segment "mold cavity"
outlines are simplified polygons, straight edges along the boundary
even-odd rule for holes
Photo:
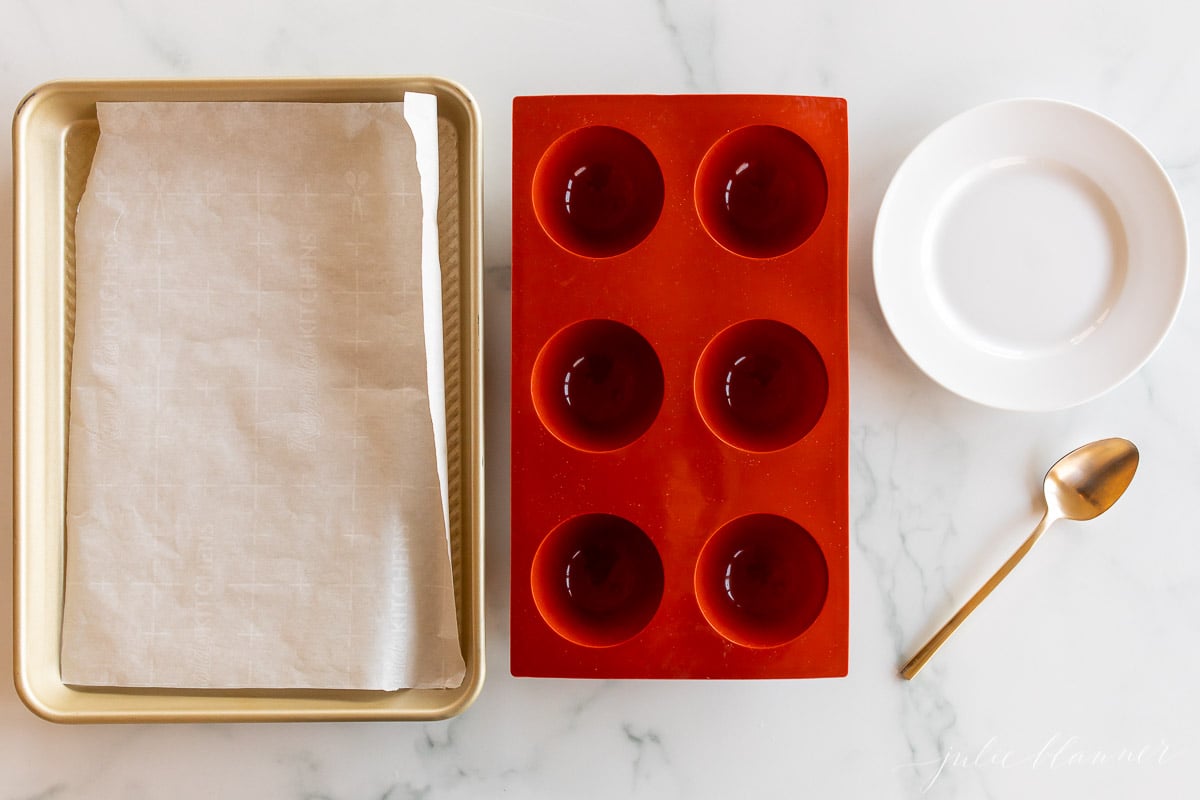
[[[760,125],[742,128],[729,133],[712,146],[701,162],[695,184],[697,211],[706,230],[722,246],[739,255],[752,258],[770,258],[788,253],[808,239],[817,227],[825,211],[828,193],[827,179],[819,157],[807,143],[793,132],[776,126]]]
[[[661,171],[655,157],[641,141],[625,131],[610,126],[591,126],[567,133],[549,147],[536,168],[533,180],[533,201],[536,215],[544,230],[559,246],[577,255],[593,258],[612,257],[630,250],[648,236],[656,225],[663,206],[664,186]]]
[[[753,514],[736,519],[716,531],[705,544],[698,559],[695,574],[695,593],[700,609],[712,627],[726,639],[745,647],[766,648],[781,646],[799,637],[816,619],[823,607],[828,590],[828,568],[820,547],[808,532],[791,520],[771,514]]]
[[[808,434],[823,413],[828,394],[828,378],[822,358],[808,338],[790,326],[774,320],[749,320],[730,326],[712,339],[703,352],[697,366],[694,389],[698,408],[706,424],[715,435],[732,446],[752,452],[771,452],[790,446]]]
[[[533,402],[539,417],[548,430],[566,444],[577,449],[593,452],[613,451],[632,443],[650,428],[661,406],[664,390],[664,378],[659,360],[652,346],[638,333],[627,325],[609,320],[586,320],[564,328],[552,337],[542,349],[534,365],[532,380]]]
[[[531,575],[534,600],[545,621],[562,637],[577,644],[590,647],[609,647],[628,641],[646,627],[658,609],[663,594],[664,574],[661,558],[651,539],[636,525],[620,517],[607,514],[587,514],[564,521],[547,535],[536,552]]]

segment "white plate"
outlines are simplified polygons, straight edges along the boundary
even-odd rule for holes
[[[983,105],[949,120],[920,143],[899,168],[884,198],[874,233],[874,278],[884,316],[903,349],[931,378],[963,397],[998,408],[1035,411],[1069,407],[1093,399],[1127,379],[1149,358],[1169,329],[1181,302],[1187,271],[1187,237],[1182,209],[1168,177],[1150,152],[1119,125],[1082,107],[1051,100],[1017,99]]]

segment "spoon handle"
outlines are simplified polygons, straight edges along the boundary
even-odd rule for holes
[[[1057,519],[1047,511],[1033,532],[995,573],[925,645],[899,672],[902,677],[910,681],[963,622],[1013,569],[1029,551],[1049,526]]]

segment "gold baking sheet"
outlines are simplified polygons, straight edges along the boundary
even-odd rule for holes
[[[18,694],[34,713],[55,722],[148,722],[361,720],[433,720],[459,714],[477,697],[484,677],[483,606],[483,471],[481,307],[481,140],[477,107],[469,94],[456,83],[433,77],[387,78],[158,80],[54,82],[35,89],[19,105],[14,120],[14,677]],[[386,692],[237,690],[83,689],[62,684],[59,665],[64,580],[66,451],[71,347],[74,322],[74,222],[99,135],[94,104],[104,101],[399,102],[406,91],[433,93],[438,98],[441,177],[438,217],[443,286],[451,544],[460,637],[468,672],[460,688]]]

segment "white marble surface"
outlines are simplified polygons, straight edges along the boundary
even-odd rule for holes
[[[1166,165],[1194,222],[1200,187],[1200,8],[1187,0],[1149,3],[1015,0],[1005,4],[815,0],[734,3],[628,0],[586,4],[544,2],[344,3],[215,0],[169,6],[147,0],[1,0],[0,5],[0,108],[12,109],[28,88],[55,77],[437,73],[459,79],[477,96],[485,118],[488,444],[488,679],[480,700],[460,719],[434,724],[59,727],[36,719],[18,702],[6,661],[0,668],[0,798],[313,798],[540,797],[1106,798],[1191,796],[1200,782],[1200,536],[1187,511],[1200,483],[1199,307],[1192,291],[1168,340],[1148,366],[1118,390],[1077,410],[1037,415],[992,411],[957,399],[927,380],[902,354],[883,323],[870,276],[870,241],[881,194],[903,155],[933,126],[960,110],[1004,96],[1040,95],[1075,101],[1112,117],[1141,138]],[[802,682],[579,682],[513,679],[507,676],[507,397],[510,99],[519,93],[738,91],[846,96],[851,129],[852,571],[850,675],[846,679]],[[1127,435],[1142,448],[1142,467],[1126,499],[1095,523],[1057,528],[915,683],[901,682],[895,668],[1036,523],[1035,496],[1044,469],[1063,451],[1104,435]],[[10,636],[9,553],[0,547],[0,640]],[[0,220],[8,220],[12,199],[2,193]],[[0,250],[9,251],[8,224],[0,227]]]

